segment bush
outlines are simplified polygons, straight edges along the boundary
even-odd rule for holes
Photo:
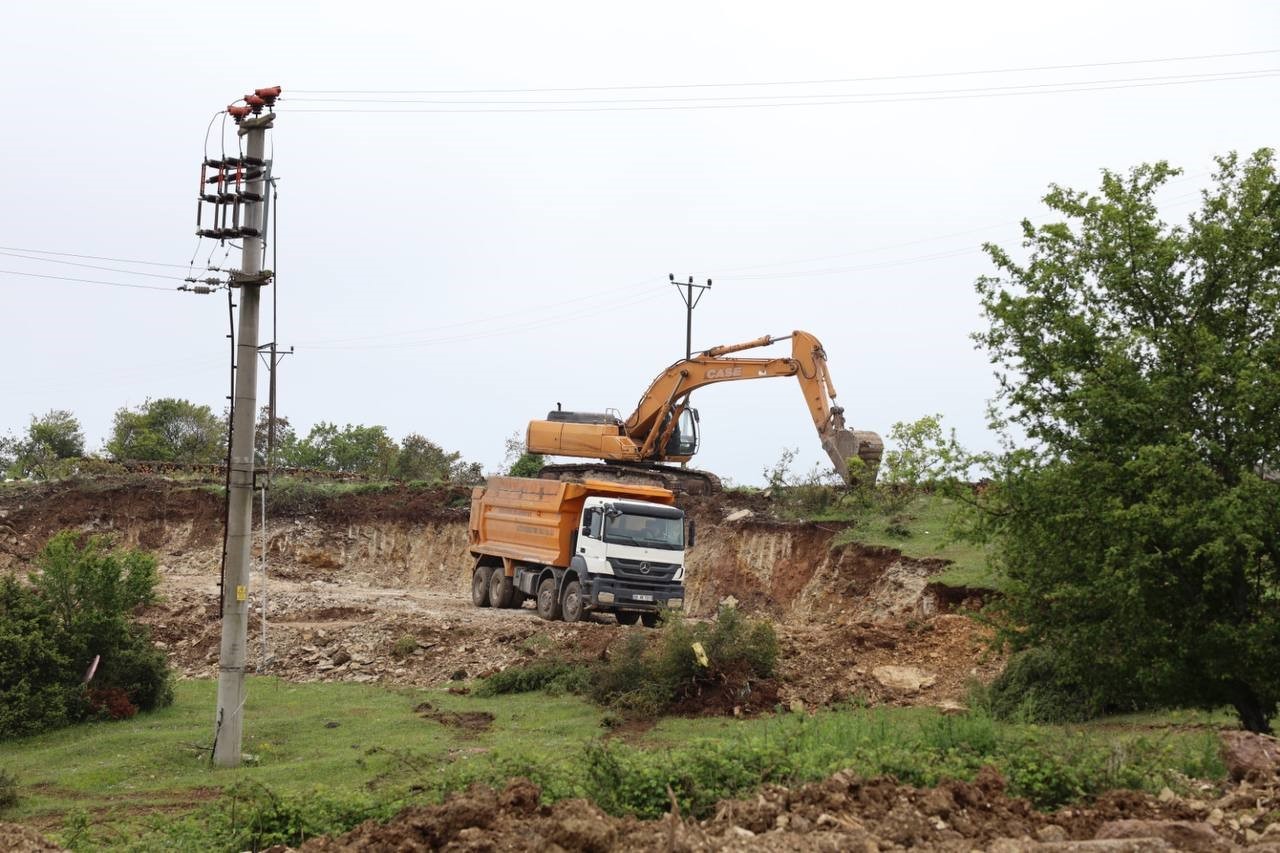
[[[27,736],[96,715],[116,719],[131,715],[135,709],[150,710],[172,703],[172,688],[164,655],[151,645],[146,629],[131,622],[129,615],[135,608],[153,601],[156,575],[154,558],[140,551],[111,551],[106,540],[65,531],[52,538],[36,559],[29,587],[9,577],[0,582],[0,738]],[[99,663],[87,690],[81,681],[96,657]]]
[[[558,659],[549,659],[521,666],[513,666],[489,676],[474,690],[477,697],[530,692],[541,690],[553,695],[568,693],[578,694],[589,692],[591,681],[591,672],[586,664],[570,662]]]
[[[1103,710],[1103,700],[1085,682],[1070,675],[1048,648],[1030,648],[1017,653],[1011,657],[1004,670],[991,685],[986,695],[991,713],[1000,719],[1027,722],[1050,723],[1079,722],[1098,716]]]
[[[713,622],[692,624],[673,614],[665,621],[655,644],[642,632],[628,632],[620,647],[612,649],[606,663],[586,663],[551,659],[510,667],[483,680],[476,690],[477,695],[487,696],[543,690],[552,693],[588,694],[595,702],[631,716],[654,717],[707,692],[719,691],[730,702],[741,702],[757,683],[774,677],[779,645],[770,623],[744,619],[735,608],[722,608]],[[700,647],[707,658],[705,666],[699,659],[694,646]]]

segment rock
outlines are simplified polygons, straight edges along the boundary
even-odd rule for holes
[[[1166,786],[1160,792],[1158,796],[1159,802],[1167,803],[1177,800],[1177,795],[1171,789]]]
[[[1050,843],[1058,843],[1067,841],[1069,838],[1067,831],[1062,827],[1055,824],[1050,824],[1040,827],[1036,832],[1036,836],[1040,841]]]
[[[1221,753],[1231,779],[1237,781],[1267,782],[1280,774],[1280,743],[1275,738],[1244,731],[1230,731],[1221,733]]]
[[[917,692],[933,685],[937,681],[934,676],[918,668],[909,666],[884,665],[875,667],[872,671],[872,676],[878,683],[887,688],[907,692]]]
[[[939,711],[945,715],[957,715],[966,713],[969,709],[962,704],[952,700],[943,700],[936,705]]]
[[[803,700],[795,697],[789,704],[789,708],[792,713],[801,714],[805,712],[805,704]]]
[[[1209,814],[1205,822],[1214,827],[1221,825],[1225,817],[1224,811],[1220,808],[1214,808]]]
[[[1230,850],[1232,845],[1207,825],[1185,821],[1170,821],[1129,819],[1104,823],[1095,834],[1095,840],[1119,839],[1160,838],[1177,849],[1201,853]]]
[[[744,508],[730,512],[725,518],[725,522],[734,522],[749,519],[754,516],[754,511]]]
[[[351,655],[344,649],[340,649],[332,656],[332,661],[335,666],[341,666],[351,661],[352,659]]]

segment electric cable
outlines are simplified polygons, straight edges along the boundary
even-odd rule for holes
[[[23,252],[36,255],[50,255],[62,257],[69,257],[94,260],[100,260],[112,262],[139,265],[170,267],[180,269],[186,269],[188,265],[151,261],[100,256],[29,248],[25,247],[0,246],[0,251],[11,252]]]
[[[293,89],[300,94],[500,94],[661,89],[718,88],[764,86],[826,85],[845,83],[885,81],[1052,71],[1148,64],[1153,64],[1247,57],[1280,53],[1280,49],[1262,50],[1144,59],[1117,60],[1091,63],[1081,63],[974,70],[820,79],[746,82],[657,84],[543,88],[437,90],[363,90]]]
[[[178,281],[183,281],[181,276],[142,272],[65,260],[54,258],[46,258],[6,251],[0,251],[1,256],[46,263],[53,263],[111,272],[127,275]]]
[[[126,288],[152,290],[173,293],[181,292],[175,287],[162,287],[158,286],[94,280],[11,270],[0,269],[0,274],[31,277],[77,283]]]

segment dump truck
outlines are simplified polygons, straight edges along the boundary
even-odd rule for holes
[[[529,453],[602,460],[594,463],[558,463],[545,466],[540,473],[543,478],[573,480],[589,478],[658,485],[694,495],[718,492],[722,486],[713,473],[671,465],[687,463],[699,448],[699,414],[689,403],[692,392],[710,384],[794,376],[799,384],[822,445],[840,476],[850,483],[861,480],[874,483],[883,451],[883,441],[875,432],[846,429],[843,408],[835,405],[836,391],[828,369],[826,351],[814,335],[798,329],[785,337],[765,336],[746,342],[714,347],[672,364],[654,379],[631,415],[624,420],[614,411],[604,413],[551,410],[546,419],[529,422],[525,443]],[[793,346],[790,357],[759,358],[741,357],[733,354],[789,340]],[[853,471],[848,464],[854,456],[862,461]]]
[[[577,622],[592,612],[612,613],[620,624],[655,626],[663,610],[683,608],[685,547],[694,545],[694,525],[677,506],[673,492],[659,487],[590,480],[579,483],[532,478],[494,477],[473,490],[468,533],[470,555],[474,558],[471,577],[472,603],[478,607],[516,608],[532,597],[541,619]]]

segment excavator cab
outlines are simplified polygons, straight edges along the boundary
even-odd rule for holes
[[[692,408],[685,408],[681,412],[677,421],[676,428],[672,431],[664,451],[664,456],[668,458],[675,457],[688,457],[696,454],[699,444],[699,415],[697,410]],[[664,425],[669,424],[671,415],[668,415]]]

